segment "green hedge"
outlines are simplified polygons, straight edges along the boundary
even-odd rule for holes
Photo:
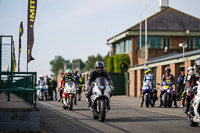
[[[112,56],[108,57],[107,58],[107,71],[113,73],[114,71],[114,57]]]
[[[129,55],[125,54],[119,54],[117,55],[113,56],[115,57],[108,57],[107,62],[108,68],[108,72],[113,72],[114,70],[114,73],[123,73],[127,71],[130,65],[130,60]]]

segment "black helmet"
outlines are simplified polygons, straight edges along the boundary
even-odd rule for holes
[[[99,73],[101,73],[102,72],[104,67],[104,63],[101,61],[97,61],[95,64],[96,71]],[[103,68],[100,70],[96,68],[98,68]]]
[[[95,68],[101,67],[104,68],[104,63],[101,61],[97,61],[95,64]]]
[[[165,70],[165,72],[171,72],[171,68],[170,67],[166,67]]]

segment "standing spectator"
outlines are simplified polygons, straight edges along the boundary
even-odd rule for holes
[[[83,78],[81,73],[79,73],[79,83],[78,81],[79,89],[78,93],[79,97],[79,101],[80,100],[82,96],[81,97],[82,89],[84,86],[84,82],[85,84],[84,78]]]
[[[177,100],[178,100],[182,99],[180,97],[184,90],[184,76],[185,78],[184,70],[181,70],[181,72],[180,76],[179,76],[177,81],[178,89],[178,95]]]
[[[53,78],[52,77],[52,82],[53,86],[52,91],[52,98],[53,96],[53,92],[55,92],[55,100],[57,100],[57,93],[56,89],[57,87],[57,83],[55,79]]]
[[[48,77],[48,75],[45,76],[46,80],[46,84],[48,89],[48,98],[46,99],[50,100],[53,100],[52,94],[52,90],[53,86],[51,78]]]

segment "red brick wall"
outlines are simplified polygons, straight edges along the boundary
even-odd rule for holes
[[[138,64],[144,64],[145,62],[145,57],[140,57],[140,55],[141,51],[139,49],[138,52]]]
[[[131,60],[130,58],[131,62],[131,66],[138,64],[138,55],[137,44],[137,40],[136,36],[135,36],[131,38]]]
[[[178,64],[172,63],[174,64],[170,64],[171,72],[171,74],[173,74],[175,79],[175,83],[173,84],[175,85],[174,88],[175,86],[176,95],[178,93],[177,80],[179,76],[181,71],[180,64]]]
[[[136,97],[137,95],[137,74],[135,70],[134,71],[130,71],[129,74],[129,82],[130,80],[129,88],[129,92],[130,96]]]
[[[186,41],[185,37],[171,37],[171,48],[174,49],[180,48],[179,45],[179,43],[186,43]]]
[[[116,48],[115,44],[114,46],[113,44],[112,51],[112,55],[113,57],[116,53],[115,54]]]
[[[157,70],[156,81],[157,79],[156,87],[158,91],[158,95],[157,93],[158,97],[160,94],[160,85],[157,85],[157,83],[161,83],[162,79],[162,76],[163,72],[162,74],[163,68],[162,66],[157,66]]]
[[[186,61],[184,62],[185,66],[185,74],[187,74],[188,73],[187,69],[189,68],[187,67],[193,66],[192,61]]]
[[[142,79],[142,74],[140,69],[138,70],[137,71],[137,80],[136,78],[137,86],[137,97],[140,97],[141,96],[141,92],[142,82],[141,83]]]
[[[167,52],[164,52],[164,49],[159,48],[161,49],[150,48],[149,50],[148,59],[150,59],[161,56],[176,52],[178,53],[182,53],[183,51],[183,49],[182,48],[176,49],[168,49]],[[184,50],[187,52],[188,51],[192,51],[188,49]]]

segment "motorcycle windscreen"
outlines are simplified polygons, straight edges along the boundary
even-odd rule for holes
[[[107,81],[105,78],[101,77],[100,77],[95,80],[100,88],[101,89],[105,89],[107,87],[105,86]]]
[[[69,81],[67,82],[68,86],[72,87],[74,83],[73,81]]]

